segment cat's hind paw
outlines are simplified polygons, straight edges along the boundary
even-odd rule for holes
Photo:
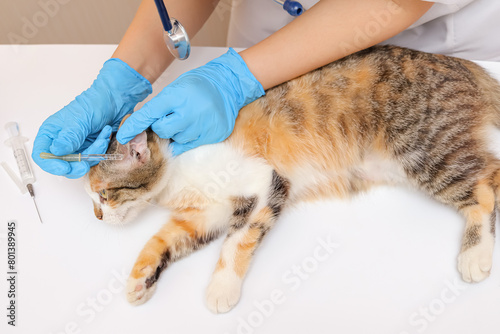
[[[140,305],[146,302],[153,295],[156,288],[156,282],[152,283],[148,280],[149,274],[141,277],[137,278],[130,276],[127,282],[126,291],[126,296],[129,303],[133,305]]]
[[[214,313],[224,313],[229,311],[236,305],[239,300],[241,292],[242,279],[233,272],[225,271],[215,272],[207,289],[206,296],[207,305],[210,311]]]
[[[461,253],[458,258],[458,269],[462,276],[463,280],[470,283],[473,282],[480,282],[489,276],[492,265],[492,247],[484,242],[468,249],[462,252]]]

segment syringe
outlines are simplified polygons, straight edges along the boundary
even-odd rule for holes
[[[41,223],[42,222],[38,208],[35,199],[34,190],[32,185],[35,181],[26,153],[24,146],[24,142],[28,140],[28,139],[19,135],[19,128],[17,122],[10,122],[5,125],[5,129],[6,129],[9,135],[9,139],[5,140],[5,144],[12,147],[15,159],[17,163],[21,178],[22,184],[27,187],[29,193],[32,198]]]
[[[63,160],[69,162],[93,161],[116,160],[122,160],[125,156],[122,154],[83,154],[79,153],[73,154],[69,154],[62,156],[57,156],[50,153],[43,152],[39,154],[41,159],[56,159]]]

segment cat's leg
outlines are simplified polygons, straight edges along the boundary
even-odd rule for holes
[[[195,209],[189,209],[181,212],[173,213],[171,219],[148,241],[136,260],[126,286],[127,300],[134,305],[140,305],[149,299],[152,295],[156,287],[156,283],[161,273],[168,265],[198,249],[217,237],[220,233],[218,228],[209,228],[204,218],[203,212]]]
[[[496,216],[495,207],[495,192],[490,180],[484,179],[476,184],[472,197],[472,201],[460,210],[466,219],[466,225],[463,237],[461,251],[458,260],[458,269],[466,282],[480,282],[489,276],[492,265],[492,260],[494,244]]]
[[[223,313],[229,311],[239,300],[243,280],[251,261],[254,252],[267,232],[271,229],[279,215],[287,199],[289,183],[273,171],[272,182],[268,198],[260,199],[256,197],[235,198],[233,202],[234,211],[229,230],[223,245],[219,259],[206,293],[207,305],[210,310],[215,313]]]
[[[422,141],[422,145],[414,147],[405,144],[404,138],[393,143],[393,154],[402,165],[409,179],[414,181],[420,188],[442,203],[456,207],[466,220],[465,232],[463,236],[461,249],[458,259],[458,269],[465,281],[470,282],[479,282],[488,277],[491,269],[494,244],[495,224],[495,191],[493,181],[500,165],[500,161],[496,160],[491,154],[483,149],[483,142],[472,135],[477,130],[465,128],[463,122],[457,122],[452,124],[436,122],[435,134],[432,141]]]

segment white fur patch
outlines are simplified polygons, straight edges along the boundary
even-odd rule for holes
[[[487,138],[486,143],[487,141],[489,151],[492,152],[497,159],[500,159],[500,133],[499,129],[491,125],[487,127],[486,131],[487,135]]]
[[[207,307],[214,313],[224,313],[229,311],[238,303],[241,293],[242,279],[235,274],[233,270],[229,269],[223,269],[214,273],[206,292],[206,297]]]
[[[464,281],[469,282],[480,282],[489,276],[492,265],[492,261],[494,245],[494,237],[490,232],[489,215],[484,215],[482,225],[480,243],[467,249],[460,254],[458,258],[458,269],[461,274]]]
[[[407,184],[407,178],[402,168],[393,161],[380,156],[373,153],[366,156],[364,160],[358,165],[351,166],[342,170],[322,170],[322,168],[309,163],[305,163],[293,169],[293,172],[283,176],[291,180],[290,199],[293,202],[300,200],[303,193],[329,183],[346,184],[350,178],[357,177],[374,183]]]
[[[126,287],[126,293],[127,301],[131,304],[136,306],[144,303],[151,298],[155,291],[157,282],[148,288],[146,286],[146,279],[152,274],[153,270],[149,266],[144,272],[145,276],[138,278],[129,277]]]
[[[258,196],[260,198],[267,198],[272,176],[272,168],[258,159],[247,157],[230,146],[224,143],[212,145],[206,145],[187,152],[171,160],[166,173],[167,184],[164,190],[158,197],[158,203],[166,205],[182,196],[187,197],[191,194],[198,198],[204,203],[206,230],[226,228],[232,212],[231,198],[240,197]]]

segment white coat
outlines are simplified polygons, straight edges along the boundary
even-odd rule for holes
[[[475,60],[491,60],[500,61],[500,0],[435,0],[433,6],[419,20],[406,30],[383,43],[392,44],[429,52],[445,54]],[[249,47],[259,42],[294,19],[278,4],[272,0],[233,0],[233,5],[228,37],[228,45],[234,47]],[[391,17],[373,13],[373,22],[360,28],[360,36],[364,33],[369,34],[371,29],[383,28],[384,22]],[[318,0],[302,0],[301,3],[306,10],[315,4]],[[362,28],[367,29],[365,33]]]

